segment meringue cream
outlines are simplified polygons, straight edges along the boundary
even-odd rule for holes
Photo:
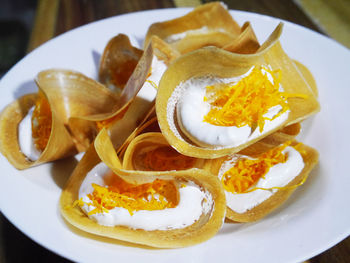
[[[139,210],[130,212],[128,209],[121,207],[117,207],[101,213],[92,213],[90,212],[97,208],[92,205],[87,205],[92,202],[89,196],[94,190],[92,185],[95,184],[102,186],[106,186],[110,170],[105,164],[100,163],[89,172],[81,185],[79,192],[79,197],[83,203],[81,207],[86,214],[100,225],[111,226],[122,225],[133,229],[156,230],[165,230],[183,228],[191,225],[200,218],[203,213],[209,213],[213,205],[212,197],[208,192],[204,192],[199,186],[191,182],[187,182],[183,185],[179,186],[179,202],[175,207],[158,210]],[[163,198],[158,197],[160,201]],[[145,197],[149,199],[151,197]]]
[[[191,78],[178,86],[172,96],[178,96],[178,102],[176,107],[177,119],[182,131],[191,139],[200,145],[216,147],[235,147],[245,143],[250,140],[254,139],[267,132],[274,129],[288,120],[289,110],[282,112],[282,106],[276,105],[270,108],[263,116],[264,120],[264,124],[262,129],[258,128],[254,129],[247,124],[239,127],[232,125],[216,125],[204,120],[213,107],[209,102],[206,96],[208,88],[214,85],[223,84],[234,85],[243,80],[253,72],[254,66],[249,71],[241,76],[234,78],[221,79],[214,77]],[[262,68],[261,71],[273,85],[274,80],[269,72]],[[279,84],[279,91],[282,92],[283,88]]]
[[[23,154],[28,158],[33,161],[37,160],[40,156],[42,152],[38,151],[34,143],[34,141],[32,135],[32,117],[35,106],[34,106],[29,109],[29,110],[27,114],[19,124],[18,127],[18,140],[20,148]]]

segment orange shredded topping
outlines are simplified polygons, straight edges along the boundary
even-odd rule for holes
[[[265,67],[254,67],[249,75],[243,78],[236,83],[218,84],[206,87],[206,96],[203,101],[208,101],[212,108],[204,118],[204,121],[217,126],[232,126],[241,127],[247,125],[251,127],[259,127],[260,132],[262,132],[266,120],[272,120],[289,110],[287,99],[291,97],[297,97],[306,98],[307,96],[303,94],[291,94],[279,91],[281,80],[281,71],[277,70],[273,71]],[[283,108],[272,118],[263,117],[271,108],[279,105]],[[268,75],[272,75],[273,83],[268,79]],[[264,75],[263,71],[267,72]]]
[[[270,169],[273,166],[279,163],[285,163],[288,158],[287,154],[281,153],[285,148],[290,145],[291,142],[288,142],[280,146],[274,148],[262,154],[255,159],[239,158],[233,167],[226,171],[223,176],[221,180],[225,190],[234,193],[242,193],[249,192],[252,190],[249,190],[259,179],[264,177]]]
[[[161,146],[163,147],[158,147],[152,150],[147,152],[143,160],[145,166],[148,170],[155,171],[183,170],[192,168],[195,162],[195,158],[191,157],[185,156],[177,152],[176,150],[169,146]]]
[[[174,182],[157,179],[153,182],[139,185],[135,185],[128,183],[119,177],[114,175],[111,183],[107,188],[96,184],[92,184],[94,191],[90,194],[88,196],[91,201],[90,203],[86,203],[81,199],[74,202],[73,206],[77,205],[82,206],[85,204],[96,207],[88,213],[89,215],[98,213],[107,212],[116,207],[121,207],[127,209],[132,216],[135,211],[144,210],[161,210],[167,208],[173,208],[178,204],[177,189]]]
[[[35,147],[42,152],[45,148],[48,142],[51,133],[52,119],[51,111],[50,106],[46,98],[40,93],[35,105],[31,120],[32,124],[32,135],[34,142]]]

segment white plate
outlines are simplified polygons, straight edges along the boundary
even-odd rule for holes
[[[348,236],[350,232],[349,186],[350,180],[348,162],[350,119],[347,115],[350,95],[348,86],[350,82],[350,52],[346,48],[319,34],[299,26],[286,22],[281,41],[284,48],[289,55],[305,64],[313,73],[318,85],[322,110],[318,115],[306,121],[301,137],[302,141],[318,149],[320,156],[320,164],[315,168],[306,184],[299,188],[287,203],[266,218],[256,223],[242,224],[225,224],[216,236],[207,242],[191,247],[180,249],[147,249],[122,245],[123,243],[102,238],[94,240],[90,235],[71,229],[60,216],[58,202],[62,187],[76,164],[76,160],[73,158],[19,172],[11,166],[3,156],[0,157],[1,175],[0,207],[3,213],[15,226],[38,243],[55,252],[74,261],[95,262],[113,261],[128,262],[153,262],[157,261],[168,262],[214,262],[219,258],[240,262],[299,262],[320,253]],[[40,70],[56,67],[76,70],[96,79],[98,60],[108,40],[118,33],[125,33],[136,37],[137,41],[141,42],[149,25],[154,22],[170,19],[184,14],[189,9],[165,9],[127,14],[89,24],[66,33],[46,43],[25,57],[4,76],[0,83],[1,92],[0,101],[1,108],[23,94],[36,90],[33,79]],[[264,40],[279,22],[278,19],[244,12],[232,11],[234,17],[241,25],[245,21],[251,21],[260,41]]]

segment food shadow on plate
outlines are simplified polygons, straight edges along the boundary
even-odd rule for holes
[[[136,41],[138,45],[137,48],[139,48],[143,49],[144,41],[144,36],[138,36],[134,35],[133,37]]]
[[[53,180],[57,186],[61,189],[63,189],[67,181],[78,163],[77,159],[73,157],[67,157],[67,158],[59,160],[52,162],[51,169],[50,173]]]
[[[32,93],[36,93],[38,92],[38,88],[34,80],[35,79],[28,81],[27,81],[23,83],[17,88],[14,90],[13,94],[15,98],[16,100],[24,95],[26,95]]]
[[[267,224],[271,227],[276,227],[280,225],[284,224],[288,221],[295,219],[295,217],[301,217],[305,214],[313,210],[316,206],[320,205],[320,201],[325,191],[324,184],[325,186],[325,180],[324,176],[325,173],[319,163],[318,163],[310,173],[308,178],[304,184],[296,189],[294,193],[290,197],[287,201],[264,218],[255,222],[243,223],[231,221],[226,219],[224,227],[218,232],[221,234],[229,234],[236,233],[244,231],[250,231],[252,227],[260,223]],[[309,205],[304,205],[306,201]]]
[[[62,222],[68,229],[70,231],[74,234],[80,236],[80,237],[89,239],[104,243],[106,243],[118,246],[124,246],[134,248],[152,250],[161,250],[166,248],[157,248],[140,244],[133,243],[116,239],[111,238],[97,235],[81,230],[78,228],[72,225],[65,219],[60,215],[60,211],[58,209],[58,213]]]
[[[92,51],[92,56],[96,70],[96,71],[98,75],[99,69],[99,68],[101,57],[102,55],[98,52],[95,50]]]
[[[315,127],[312,127],[318,124],[315,124],[315,118],[317,118],[317,115],[314,116],[312,116],[305,120],[301,122],[301,131],[297,137],[297,140],[303,142],[309,137],[314,136],[315,132],[314,131]]]

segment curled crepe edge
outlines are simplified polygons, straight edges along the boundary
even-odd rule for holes
[[[95,124],[90,122],[75,122],[70,120],[78,116],[83,118],[87,116],[109,116],[110,112],[113,112],[115,107],[119,100],[117,96],[102,84],[90,78],[79,72],[65,69],[50,69],[39,72],[36,78],[36,82],[40,91],[44,93],[50,105],[51,110],[64,124],[70,133],[79,151],[85,151],[96,135],[96,131]]]
[[[128,80],[132,74],[137,64],[144,51],[133,46],[130,41],[128,36],[124,34],[118,34],[118,35],[109,40],[104,50],[100,60],[99,69],[99,81],[105,85],[117,94],[120,95],[120,94]]]
[[[228,51],[230,52],[242,54],[251,54],[256,53],[256,52],[260,47],[260,45],[250,22],[245,22],[242,27],[241,29],[241,33],[238,35],[236,39],[222,47],[223,49]]]
[[[124,155],[123,162],[123,169],[128,170],[139,170],[150,171],[152,167],[148,167],[144,163],[147,153],[159,149],[157,148],[167,149],[170,151],[175,151],[169,144],[164,137],[160,132],[148,132],[140,135],[136,137],[131,141],[126,150]],[[178,154],[178,163],[172,165],[172,169],[168,169],[168,171],[173,170],[184,170],[192,168],[197,168],[201,169],[204,167],[206,160],[202,159],[185,156],[179,153]],[[153,169],[153,171],[165,171],[161,170]],[[185,164],[182,163],[185,162]]]

